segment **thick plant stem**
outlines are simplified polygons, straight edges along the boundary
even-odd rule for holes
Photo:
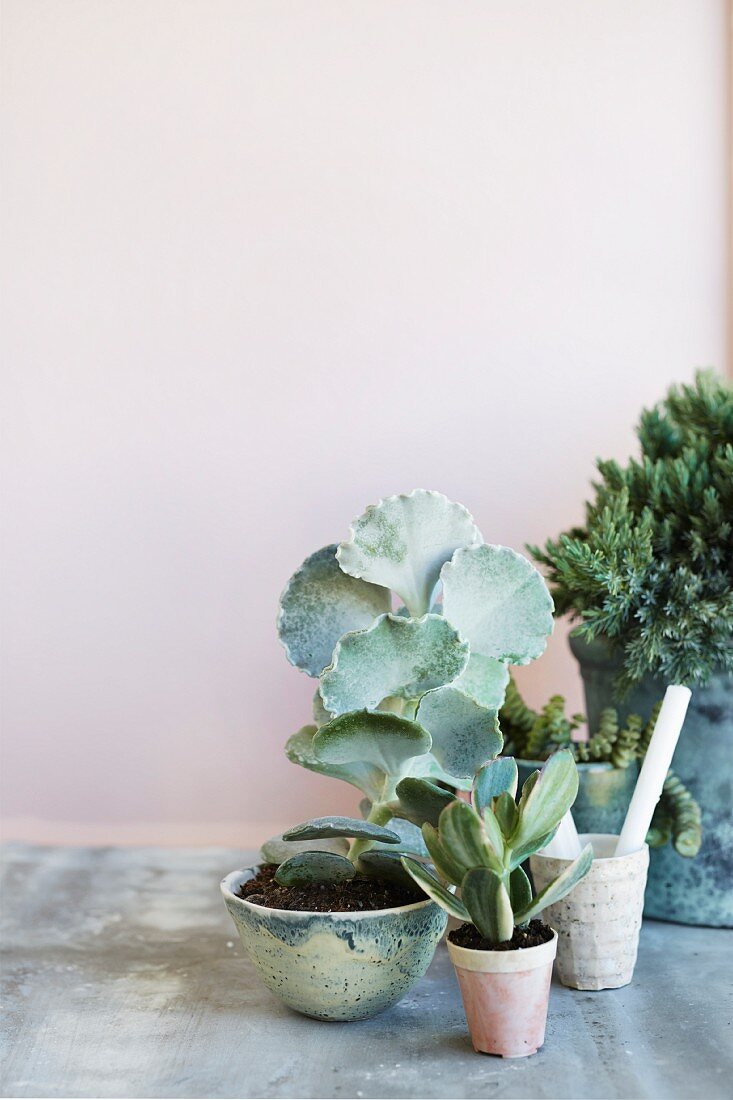
[[[385,802],[380,801],[373,804],[370,812],[366,820],[371,823],[384,826],[392,818],[392,811],[389,805]],[[361,838],[357,838],[352,841],[348,856],[349,860],[353,863],[356,864],[361,854],[373,847],[374,841]]]

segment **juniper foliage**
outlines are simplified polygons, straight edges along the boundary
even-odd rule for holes
[[[546,566],[557,610],[581,620],[576,632],[589,640],[604,636],[624,658],[617,684],[620,697],[649,673],[667,683],[704,684],[715,671],[733,669],[733,389],[710,372],[698,372],[693,384],[672,387],[663,401],[642,413],[636,432],[641,446],[641,459],[631,458],[625,466],[611,460],[596,463],[602,480],[593,483],[595,498],[586,504],[585,526],[567,531],[541,548],[529,548],[537,560]]]

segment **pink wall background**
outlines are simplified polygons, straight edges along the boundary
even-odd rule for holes
[[[520,548],[578,520],[595,455],[627,455],[638,410],[702,363],[726,369],[727,228],[726,4],[721,0],[558,0],[554,2],[298,2],[5,0],[3,33],[5,222],[3,811],[8,836],[45,840],[252,843],[287,823],[355,804],[349,789],[298,770],[281,753],[287,736],[308,720],[312,682],[287,664],[273,628],[279,591],[307,553],[346,534],[350,518],[381,496],[419,486],[439,489],[471,508],[487,539]],[[535,703],[558,689],[580,706],[579,682],[560,627],[546,656],[520,676]]]

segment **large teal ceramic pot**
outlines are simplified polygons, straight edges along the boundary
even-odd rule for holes
[[[238,896],[238,889],[258,872],[256,867],[233,872],[220,883],[224,899],[247,953],[268,989],[296,1011],[321,1020],[353,1021],[373,1016],[397,1002],[426,971],[446,926],[447,914],[429,899],[396,908],[364,912],[320,913],[280,910],[253,904]]]
[[[632,795],[638,774],[638,767],[635,761],[627,768],[617,768],[609,763],[590,762],[577,764],[579,776],[579,790],[571,812],[579,833],[619,833]],[[533,771],[543,766],[544,761],[518,760],[519,788]]]
[[[733,928],[733,676],[723,673],[712,678],[707,687],[694,689],[683,731],[671,765],[702,808],[703,840],[700,853],[693,859],[680,856],[671,845],[652,850],[644,911],[646,916],[689,924]],[[635,711],[646,718],[664,693],[666,686],[650,677],[645,680],[620,704],[614,700],[614,682],[620,663],[603,640],[589,642],[571,636],[570,646],[579,663],[585,689],[586,709],[591,728],[598,728],[601,709],[610,705],[617,706],[621,717]]]

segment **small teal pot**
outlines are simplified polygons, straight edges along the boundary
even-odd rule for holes
[[[430,900],[394,908],[362,912],[326,913],[279,910],[254,904],[238,896],[237,890],[257,873],[258,867],[233,872],[220,883],[224,899],[247,953],[268,989],[296,1011],[313,1018],[331,1021],[354,1021],[370,1017],[394,1005],[427,970],[447,922],[447,914]]]
[[[638,766],[635,761],[627,768],[616,768],[610,763],[589,762],[577,764],[579,779],[579,790],[571,811],[579,833],[620,833],[638,775]],[[533,771],[543,766],[544,761],[517,760],[520,787]]]
[[[674,770],[700,805],[702,814],[703,838],[701,850],[695,858],[681,857],[670,844],[651,851],[644,916],[688,924],[733,928],[733,675],[721,672],[702,688],[694,688],[684,727],[672,761]],[[619,704],[614,698],[614,680],[621,664],[602,638],[588,644],[584,639],[570,636],[570,647],[579,664],[585,690],[586,710],[591,728],[597,728],[602,708],[614,705],[622,718],[634,712],[647,718],[656,702],[663,697],[666,686],[650,677],[644,680]]]

